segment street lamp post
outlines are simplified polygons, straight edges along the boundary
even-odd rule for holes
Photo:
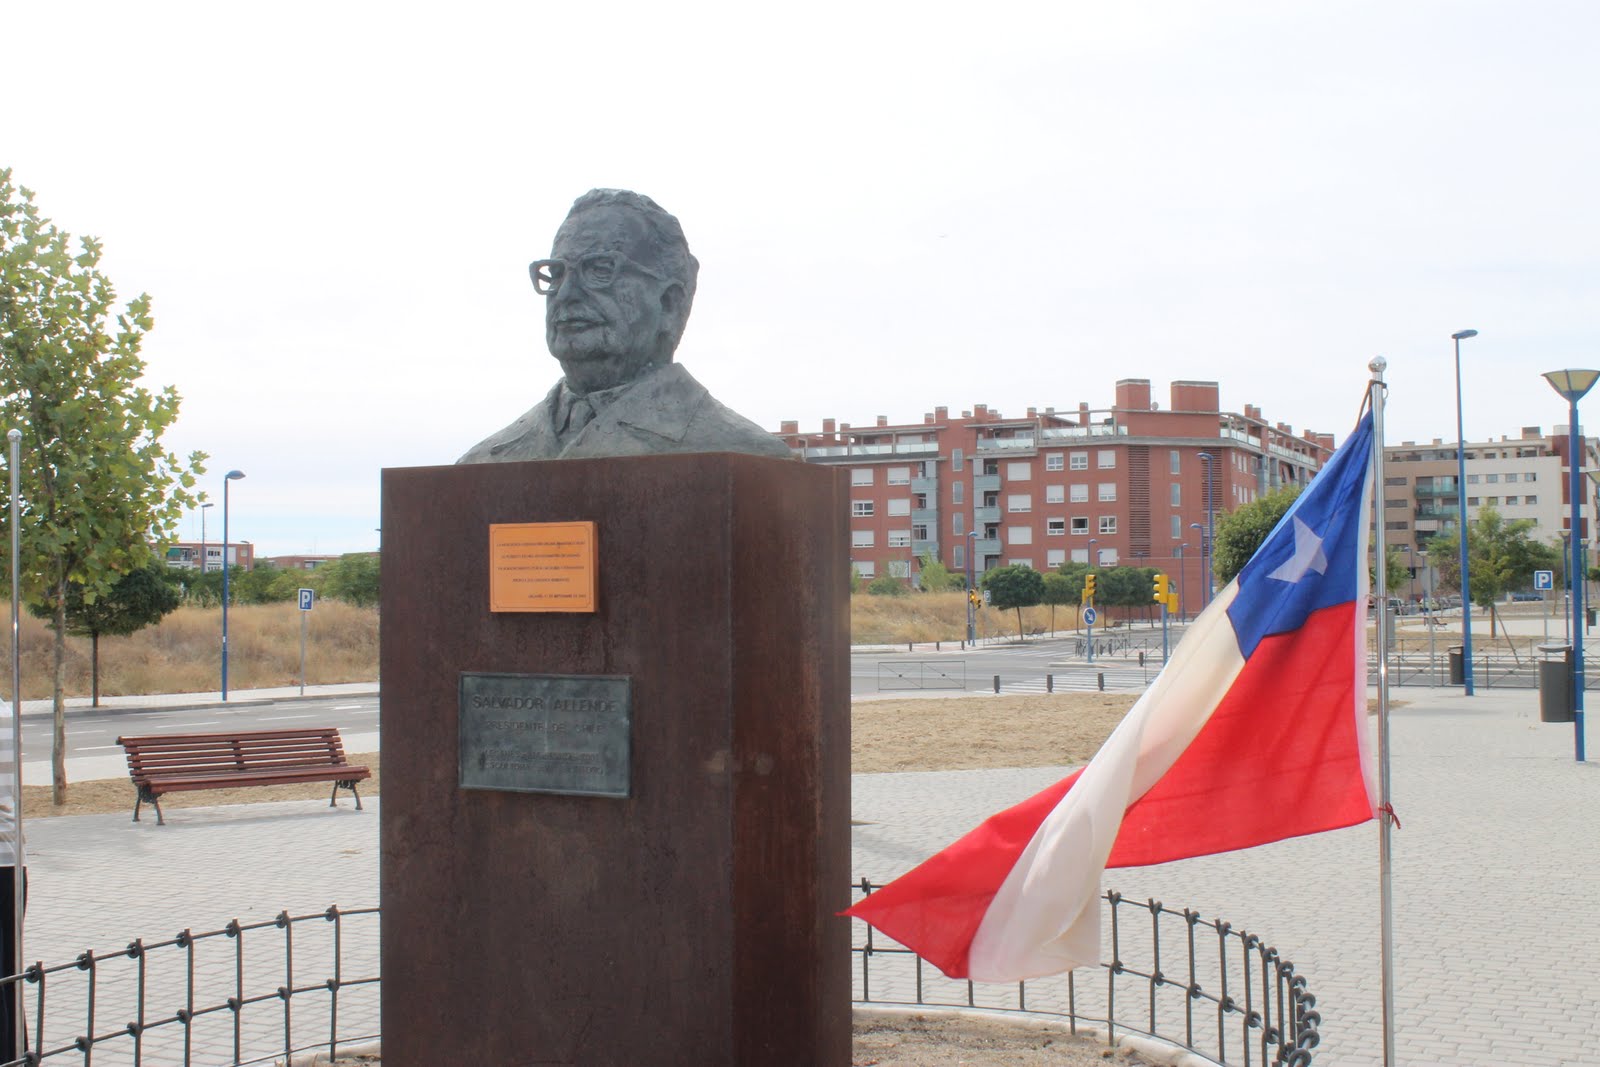
[[[1187,601],[1187,583],[1186,579],[1187,565],[1187,555],[1188,543],[1183,543],[1179,545],[1180,579],[1180,623],[1184,623],[1186,619]]]
[[[1582,577],[1583,533],[1581,523],[1581,493],[1582,441],[1578,419],[1577,403],[1600,379],[1600,371],[1579,369],[1545,372],[1544,377],[1569,404],[1569,436],[1570,558],[1568,573],[1569,596],[1571,600],[1572,658],[1572,695],[1574,718],[1576,761],[1585,762],[1584,715],[1584,686],[1585,682],[1582,604]]]
[[[1205,554],[1208,559],[1214,553],[1214,488],[1213,463],[1215,458],[1211,453],[1203,451],[1196,454],[1205,463],[1205,507],[1206,519]],[[1208,606],[1214,594],[1214,565],[1207,568],[1203,577],[1206,588],[1204,602]]]
[[[229,664],[228,633],[229,587],[229,483],[233,480],[241,479],[245,476],[242,471],[232,470],[226,474],[224,484],[222,565],[223,571],[221,639],[221,699],[226,702],[228,694],[228,668]]]
[[[1458,478],[1457,482],[1459,563],[1463,629],[1463,654],[1462,661],[1464,696],[1474,696],[1470,608],[1471,609],[1466,498],[1465,455],[1460,362],[1460,341],[1477,336],[1477,331],[1469,329],[1452,334],[1455,352],[1455,378],[1458,424]]]
[[[1194,522],[1190,524],[1191,530],[1195,531],[1200,548],[1200,567],[1202,571],[1202,584],[1209,588],[1210,582],[1208,575],[1210,564],[1210,546],[1208,542],[1204,525],[1198,522]],[[1209,598],[1209,596],[1202,596],[1202,611]]]
[[[206,572],[207,564],[206,509],[212,508],[214,504],[210,502],[200,504],[200,515],[202,526],[202,533],[200,550],[200,563],[199,568],[202,575]]]

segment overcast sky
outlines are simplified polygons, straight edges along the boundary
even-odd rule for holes
[[[1600,62],[1600,5],[1580,2],[1065,2],[760,4],[31,4],[7,8],[0,157],[62,228],[103,238],[106,269],[124,297],[150,292],[157,324],[145,347],[150,383],[176,385],[184,404],[169,444],[211,454],[203,484],[218,502],[227,469],[247,473],[231,492],[232,534],[268,554],[376,548],[381,468],[447,462],[539,400],[560,372],[543,346],[542,307],[527,278],[575,196],[596,185],[635,188],[678,216],[702,265],[698,297],[679,357],[721,400],[762,424],[917,420],[934,407],[1110,406],[1116,378],[1147,377],[1164,405],[1171,379],[1217,379],[1226,410],[1257,403],[1268,419],[1345,436],[1375,354],[1390,361],[1389,441],[1456,436],[1451,332],[1480,329],[1462,348],[1466,434],[1474,439],[1567,421],[1540,371],[1600,365]]]

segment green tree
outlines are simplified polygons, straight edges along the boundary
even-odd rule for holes
[[[380,555],[374,552],[347,554],[316,569],[322,573],[322,591],[327,597],[343,601],[359,607],[376,607],[380,598]]]
[[[52,783],[55,803],[65,801],[65,672],[70,588],[78,586],[86,605],[106,594],[119,577],[138,569],[151,557],[151,544],[172,541],[182,513],[199,502],[192,490],[205,458],[200,452],[182,459],[162,447],[161,438],[178,414],[179,396],[170,386],[154,393],[139,383],[146,367],[138,352],[152,323],[149,296],[140,295],[119,309],[111,282],[98,268],[102,246],[93,238],[74,239],[40,214],[31,191],[14,185],[10,169],[0,169],[0,419],[23,432],[21,594],[31,605],[50,607],[54,633]]]
[[[65,617],[68,634],[90,637],[91,643],[92,706],[98,707],[100,694],[98,664],[99,640],[101,636],[127,636],[156,623],[179,606],[182,598],[179,589],[167,576],[168,568],[158,560],[122,576],[104,593],[92,601],[87,601],[82,585],[69,583]],[[53,605],[30,603],[29,612],[55,622],[55,611]]]
[[[943,592],[959,587],[960,579],[950,572],[944,564],[930,554],[925,554],[919,558],[919,583],[921,591],[931,593]]]
[[[1243,568],[1300,494],[1301,486],[1287,486],[1261,496],[1229,513],[1218,515],[1215,520],[1215,538],[1212,555],[1213,572],[1219,587],[1231,581]]]
[[[1001,610],[1012,609],[1016,610],[1019,640],[1022,636],[1021,608],[1041,604],[1044,594],[1044,580],[1041,574],[1029,567],[1018,565],[1006,565],[991,569],[983,575],[981,586],[990,593],[990,605]]]
[[[1076,584],[1068,577],[1058,571],[1042,574],[1043,588],[1042,603],[1050,606],[1050,629],[1053,634],[1055,630],[1055,610],[1058,605],[1075,604],[1081,595],[1082,583],[1080,576]]]
[[[885,574],[874,579],[867,586],[866,591],[869,595],[878,596],[905,596],[910,594],[905,582],[898,578]]]
[[[1485,506],[1468,524],[1467,546],[1471,589],[1468,600],[1491,613],[1491,635],[1498,626],[1496,603],[1512,590],[1524,588],[1531,584],[1533,571],[1560,567],[1560,553],[1555,548],[1532,539],[1533,520],[1523,519],[1507,522],[1493,506]],[[1441,586],[1460,590],[1459,541],[1456,530],[1439,534],[1428,542],[1427,553],[1437,571]]]

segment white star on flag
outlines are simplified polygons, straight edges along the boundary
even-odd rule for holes
[[[1266,576],[1290,583],[1297,583],[1311,570],[1320,574],[1325,573],[1328,563],[1322,547],[1322,540],[1296,515],[1293,519],[1295,547],[1292,557]]]

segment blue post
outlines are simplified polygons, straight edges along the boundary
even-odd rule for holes
[[[1573,675],[1572,679],[1576,761],[1585,762],[1584,686],[1585,682],[1583,597],[1582,592],[1582,538],[1580,501],[1582,442],[1579,431],[1577,407],[1577,395],[1569,398],[1569,464],[1570,526],[1569,597],[1571,604],[1573,649]]]
[[[1466,330],[1452,335],[1455,345],[1455,375],[1458,428],[1458,478],[1457,483],[1459,560],[1463,626],[1463,673],[1464,695],[1474,696],[1470,618],[1470,586],[1468,552],[1465,463],[1460,362],[1460,340],[1476,335],[1476,330]]]
[[[228,638],[228,616],[230,595],[229,584],[230,569],[229,552],[229,482],[245,477],[242,472],[235,470],[227,473],[224,480],[223,541],[222,556],[223,574],[222,597],[221,642],[221,699],[226,702],[228,694],[228,669],[229,661]]]

